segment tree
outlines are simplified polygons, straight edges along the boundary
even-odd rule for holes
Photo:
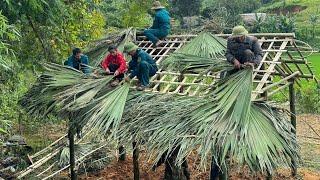
[[[173,9],[173,13],[178,16],[182,17],[191,16],[196,16],[200,14],[201,2],[200,0],[172,0],[171,5]]]
[[[312,38],[315,38],[316,30],[316,26],[318,25],[319,19],[319,14],[317,13],[315,14],[311,14],[309,17],[309,22],[311,23],[312,27]]]

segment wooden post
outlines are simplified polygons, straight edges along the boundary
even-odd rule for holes
[[[294,129],[292,129],[292,132],[296,134],[296,114],[295,103],[296,99],[295,95],[294,84],[295,81],[294,78],[291,78],[289,81],[292,83],[289,86],[289,90],[290,106],[290,114],[291,124],[293,125]],[[292,166],[293,164],[292,171],[292,175],[295,176],[297,175],[297,163],[296,159],[292,159]]]
[[[71,124],[70,122],[68,134],[69,144],[70,160],[70,168],[71,180],[75,180],[77,179],[77,175],[75,169],[75,151],[74,144],[75,146],[74,141],[74,130],[71,126]]]
[[[119,161],[125,161],[126,157],[126,154],[125,149],[123,145],[122,144],[119,148]]]
[[[133,142],[133,166],[134,180],[138,180],[140,179],[139,164],[139,150],[138,146],[136,142]]]

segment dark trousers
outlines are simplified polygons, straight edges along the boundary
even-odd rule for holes
[[[138,72],[137,75],[138,80],[141,82],[141,85],[146,86],[150,85],[149,84],[149,78],[156,74],[157,70],[158,70],[156,65],[154,64],[150,64],[144,61],[143,61],[139,63],[137,69],[138,67],[137,72]]]
[[[161,39],[165,38],[168,34],[168,32],[164,32],[163,30],[157,29],[147,29],[144,31],[144,35],[148,38],[148,40],[152,41],[153,44],[156,44],[159,39]]]
[[[119,65],[110,63],[108,67],[111,73],[113,73],[119,69]],[[124,73],[120,74],[117,76],[114,77],[120,81],[124,78],[124,74],[122,74]]]

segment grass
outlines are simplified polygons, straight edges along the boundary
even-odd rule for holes
[[[309,57],[308,56],[308,60],[311,64],[311,66],[313,66],[314,73],[319,80],[320,78],[320,53],[315,53],[317,54],[314,54]]]

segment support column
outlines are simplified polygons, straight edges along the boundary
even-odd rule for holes
[[[133,142],[133,166],[134,180],[138,180],[140,179],[139,164],[139,150],[138,146],[136,142]]]
[[[290,114],[291,124],[293,125],[294,129],[292,129],[292,132],[296,134],[296,112],[295,101],[296,101],[294,85],[295,79],[293,78],[289,80],[291,84],[289,86],[289,90],[290,106]],[[297,175],[297,161],[296,159],[292,159],[292,163],[293,167],[292,168],[292,175],[295,176]]]
[[[74,145],[75,147],[74,138],[74,130],[71,126],[71,122],[69,125],[68,137],[69,141],[69,145],[70,161],[70,170],[71,180],[75,180],[77,179],[77,175],[75,169],[75,150]]]
[[[119,150],[118,148],[119,152],[119,161],[125,161],[126,157],[126,153],[125,149],[123,145],[120,145]]]

